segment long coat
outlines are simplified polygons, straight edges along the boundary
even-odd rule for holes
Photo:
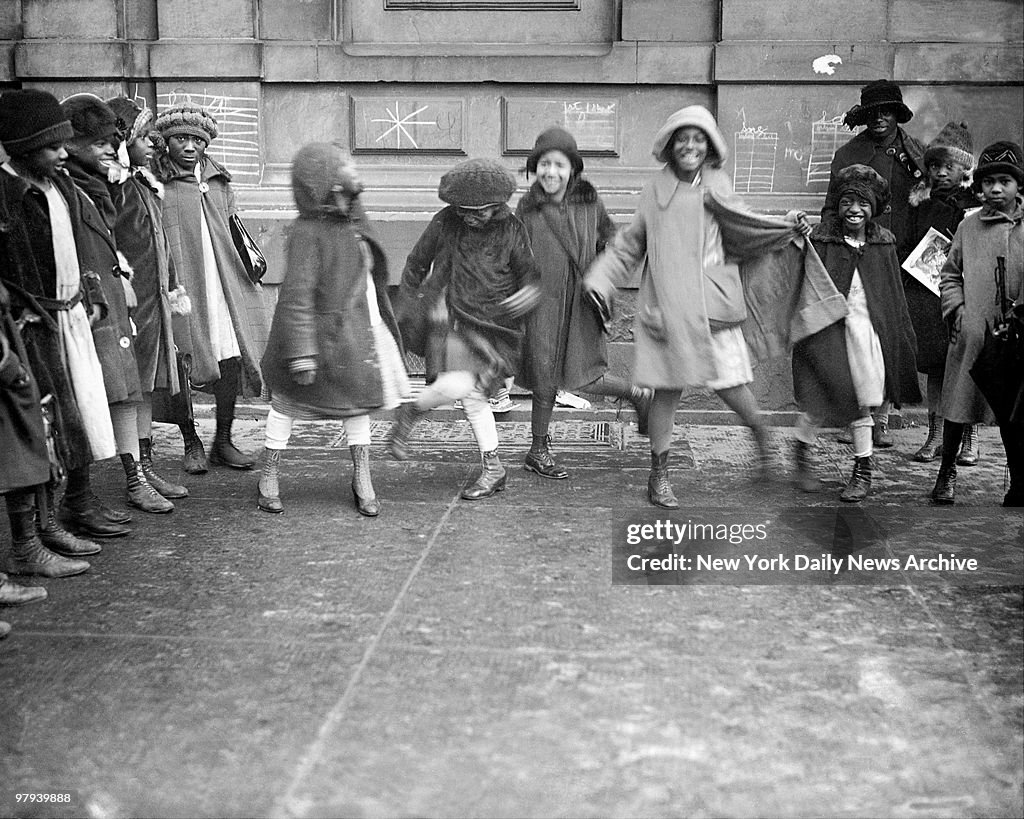
[[[307,408],[334,416],[360,414],[384,404],[382,378],[372,339],[363,256],[359,246],[360,235],[371,250],[376,301],[382,319],[401,350],[400,334],[387,292],[388,273],[385,255],[377,242],[366,234],[370,226],[362,221],[352,221],[335,216],[323,218],[301,215],[292,223],[287,240],[287,264],[262,365],[263,376],[272,393]],[[293,358],[315,357],[319,368],[313,385],[296,385],[289,372],[288,363]]]
[[[984,345],[987,328],[1000,318],[1000,306],[997,302],[994,273],[997,255],[1006,259],[1006,289],[1011,302],[1024,302],[1024,212],[1019,198],[1015,212],[1011,215],[985,208],[966,217],[958,228],[940,278],[942,316],[949,320],[963,307],[960,332],[948,351],[940,412],[943,417],[956,423],[973,423],[994,420],[991,411],[969,373]]]
[[[108,185],[117,215],[114,231],[117,246],[134,271],[132,282],[139,303],[132,316],[137,330],[135,350],[143,392],[152,392],[154,388],[165,389],[173,395],[179,388],[174,346],[171,310],[168,293],[177,286],[168,242],[164,232],[160,199],[162,192],[153,187],[144,175],[135,172],[120,182]]]
[[[55,266],[46,195],[22,179],[0,169],[0,277],[10,291],[14,316],[21,317],[25,310],[41,317],[40,321],[26,324],[22,332],[29,366],[35,376],[40,394],[55,396],[54,420],[57,454],[66,469],[74,470],[93,462],[92,453],[63,358],[62,344],[57,323],[35,300],[39,297],[51,299],[55,297]],[[82,279],[82,288],[89,302],[105,307],[97,276],[93,274]]]
[[[249,281],[230,235],[229,218],[237,209],[228,171],[208,157],[203,158],[201,173],[204,192],[193,172],[180,169],[164,156],[158,164],[158,177],[164,184],[163,221],[178,279],[186,288],[192,303],[192,311],[188,317],[174,317],[174,340],[181,352],[191,356],[193,383],[206,384],[220,379],[220,369],[214,350],[209,327],[200,221],[206,215],[221,282],[241,356],[242,369],[241,394],[249,397],[259,395],[262,385],[259,363],[269,333],[270,317],[260,286]]]
[[[561,203],[552,202],[536,182],[520,200],[516,212],[526,227],[540,273],[541,303],[528,318],[521,370],[516,382],[532,390],[576,389],[591,383],[607,370],[606,340],[601,318],[583,288],[583,277],[592,262],[614,236],[616,228],[592,185],[586,180],[576,178]]]
[[[81,167],[69,160],[67,166],[74,184],[61,178],[56,180],[71,208],[80,265],[84,274],[95,273],[99,278],[108,310],[92,327],[93,338],[103,374],[108,404],[142,401],[142,394],[131,326],[113,232],[116,219],[116,213],[104,180],[84,172]]]

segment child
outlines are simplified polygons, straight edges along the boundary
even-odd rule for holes
[[[370,476],[370,411],[397,407],[401,398],[409,395],[409,386],[400,350],[399,331],[386,290],[388,279],[386,260],[363,215],[358,200],[362,187],[350,155],[335,145],[316,143],[301,148],[292,165],[292,187],[299,214],[288,234],[286,271],[261,369],[271,393],[271,409],[267,421],[262,474],[258,488],[258,507],[271,514],[283,512],[278,483],[278,464],[289,439],[294,420],[342,419],[353,463],[352,491],[358,513],[375,518],[381,510]]]
[[[911,191],[907,238],[897,250],[899,259],[905,260],[932,227],[951,240],[967,210],[977,206],[978,201],[971,187],[971,170],[974,164],[972,139],[965,123],[949,122],[925,150],[926,179]],[[936,411],[941,395],[948,339],[938,295],[904,271],[902,275],[908,308],[917,340],[917,367],[927,378],[928,434],[925,442],[912,458],[919,462],[930,462],[941,455],[941,420]],[[970,426],[958,459],[959,465],[975,465],[979,459],[974,427]]]
[[[889,191],[885,179],[866,165],[854,164],[841,170],[835,180],[837,213],[827,214],[811,234],[811,241],[838,290],[846,297],[849,313],[844,323],[842,343],[847,366],[832,377],[835,381],[848,370],[860,415],[852,422],[854,466],[851,478],[839,497],[844,502],[862,502],[871,491],[873,445],[871,408],[880,405],[885,394],[898,401],[910,403],[921,400],[914,361],[914,337],[903,294],[893,234],[871,219],[887,206]],[[797,420],[797,484],[805,491],[815,491],[818,479],[813,475],[811,454],[820,421],[805,411]],[[800,402],[814,376],[807,367],[803,345],[797,344],[793,356],[794,388]]]
[[[540,134],[525,167],[536,179],[515,210],[526,226],[541,275],[542,303],[528,318],[520,383],[533,391],[532,426],[532,446],[525,460],[525,468],[546,478],[565,479],[569,474],[551,458],[548,431],[557,391],[562,387],[628,399],[636,409],[641,434],[646,434],[651,394],[607,373],[606,344],[602,318],[583,289],[583,274],[617,231],[592,184],[581,177],[583,162],[572,134],[556,126]]]
[[[429,409],[461,399],[463,410],[473,430],[482,456],[482,472],[460,495],[467,500],[486,498],[505,488],[507,477],[497,453],[498,440],[494,417],[486,397],[518,371],[523,334],[522,317],[535,306],[539,297],[538,274],[526,229],[506,204],[515,189],[515,180],[498,161],[473,158],[448,171],[439,182],[439,197],[450,205],[436,214],[408,257],[401,283],[403,333],[411,337],[410,346],[428,351],[428,378],[436,377],[414,402],[400,406],[391,434],[389,451],[399,461],[408,458],[408,441],[416,421]],[[428,312],[429,320],[412,326]]]
[[[982,196],[982,209],[964,218],[956,232],[940,281],[942,313],[949,325],[951,340],[947,357],[940,409],[943,419],[942,463],[931,497],[936,504],[954,504],[957,478],[956,457],[967,425],[986,420],[993,414],[971,374],[990,328],[1004,317],[995,286],[996,257],[1004,257],[1006,294],[1018,309],[1024,302],[1024,227],[1020,187],[1024,182],[1024,157],[1020,146],[1010,142],[997,142],[987,147],[979,158],[975,186]],[[1010,471],[1010,486],[1002,505],[1008,507],[1024,507],[1024,419],[1019,402],[1015,411],[1001,411],[998,421]],[[1017,373],[1009,379],[1019,384],[1024,374]]]

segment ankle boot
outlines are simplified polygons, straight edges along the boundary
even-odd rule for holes
[[[977,465],[980,455],[980,447],[978,437],[978,424],[969,424],[965,425],[961,448],[956,460],[956,464],[960,466],[973,466]]]
[[[813,446],[797,439],[794,443],[794,449],[796,468],[794,482],[798,489],[807,493],[814,493],[820,491],[822,487],[821,482],[816,473]]]
[[[360,514],[369,517],[376,517],[380,512],[381,505],[375,494],[370,475],[370,445],[352,445],[349,447],[353,465],[352,490],[357,509]]]
[[[550,479],[561,480],[569,478],[567,471],[556,463],[551,455],[549,446],[551,437],[547,435],[533,435],[533,442],[524,462],[524,468]]]
[[[482,470],[474,483],[464,489],[461,493],[462,498],[468,500],[475,500],[485,498],[505,489],[507,478],[506,472],[499,459],[497,449],[489,452],[482,452]]]
[[[870,455],[865,457],[855,457],[853,471],[849,482],[840,495],[840,500],[846,502],[861,502],[867,497],[871,490],[872,476],[872,459]]]
[[[190,420],[185,424],[179,425],[183,437],[184,453],[182,464],[184,471],[189,474],[205,474],[208,470],[208,463],[204,446],[195,427],[194,421]]]
[[[131,453],[121,453],[120,458],[126,475],[128,502],[133,506],[145,512],[156,514],[164,514],[172,512],[174,508],[173,503],[159,495],[149,483],[138,464]]]
[[[140,453],[139,464],[145,477],[152,487],[163,497],[169,499],[180,499],[188,496],[188,490],[185,486],[173,484],[160,476],[155,472],[152,461],[151,438],[139,439]]]
[[[651,452],[651,469],[648,484],[648,497],[651,504],[664,508],[675,509],[679,507],[678,501],[673,492],[668,476],[669,451],[667,450],[659,454]]]
[[[894,443],[889,434],[888,424],[889,420],[888,415],[873,415],[872,440],[873,448],[880,449],[885,449],[893,447]]]
[[[47,549],[39,539],[35,530],[34,511],[30,496],[18,503],[14,509],[11,508],[11,495],[8,494],[8,514],[11,528],[12,540],[10,552],[0,564],[0,570],[10,574],[21,575],[35,575],[53,578],[73,576],[89,570],[90,564],[86,561],[62,557]]]
[[[48,597],[46,589],[41,587],[31,587],[21,586],[10,582],[6,574],[0,573],[0,606],[16,606],[44,600]]]
[[[919,450],[912,456],[915,462],[929,463],[942,456],[942,448],[941,421],[933,411],[928,414],[928,431],[926,440]]]
[[[279,466],[282,450],[265,448],[263,452],[262,463],[262,472],[258,484],[258,508],[268,513],[279,514],[284,511],[282,502],[279,496]]]
[[[416,424],[425,413],[416,407],[413,402],[401,403],[395,411],[393,424],[389,436],[388,442],[389,452],[394,459],[402,461],[407,460],[409,456],[409,440]]]
[[[226,421],[218,421],[213,446],[209,455],[209,463],[218,466],[226,466],[234,469],[245,470],[251,469],[255,464],[254,460],[237,449],[231,439],[231,430],[232,422]]]
[[[45,511],[37,505],[36,510],[36,524],[38,537],[45,547],[58,554],[67,557],[81,557],[101,553],[101,547],[91,541],[79,538],[62,527],[57,519],[55,507],[53,486],[47,484],[45,488],[45,498],[46,506]]]
[[[59,520],[69,529],[88,538],[110,538],[126,536],[132,531],[124,524],[132,518],[126,513],[106,507],[92,491],[88,466],[69,474],[68,485],[58,509]]]
[[[941,465],[936,482],[931,494],[931,498],[934,503],[938,505],[951,505],[955,503],[955,497],[957,478],[957,466],[955,464]]]
[[[644,436],[648,436],[650,410],[653,400],[653,390],[645,388],[639,388],[632,385],[629,400],[637,415],[638,433]]]

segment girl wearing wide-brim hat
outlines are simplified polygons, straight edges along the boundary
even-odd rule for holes
[[[525,461],[525,468],[546,478],[565,479],[569,473],[550,456],[548,431],[558,388],[612,396],[630,401],[637,413],[640,432],[646,434],[651,394],[608,372],[606,341],[602,317],[583,289],[583,275],[617,231],[593,185],[581,176],[584,163],[572,134],[557,126],[541,133],[526,164],[527,173],[534,176],[534,183],[518,203],[516,213],[526,226],[541,275],[541,302],[528,319],[522,366],[516,382],[532,390],[532,445]]]

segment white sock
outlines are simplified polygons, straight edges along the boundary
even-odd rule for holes
[[[268,415],[265,430],[265,448],[270,449],[283,450],[287,448],[294,421],[291,417],[283,414],[272,408]]]
[[[368,415],[361,415],[343,419],[343,423],[347,439],[348,446],[365,445],[370,445],[371,441],[370,420]]]

